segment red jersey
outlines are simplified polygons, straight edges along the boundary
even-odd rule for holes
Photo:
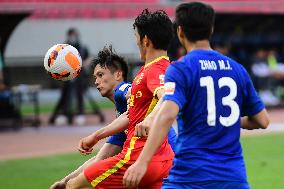
[[[129,108],[129,122],[127,138],[126,142],[124,144],[123,154],[127,153],[131,147],[131,160],[136,160],[143,148],[147,138],[143,137],[133,137],[135,128],[136,125],[144,120],[147,115],[151,113],[158,101],[156,93],[160,88],[164,86],[164,77],[166,70],[170,63],[168,57],[162,56],[147,64],[142,67],[134,80],[132,84],[131,94]],[[173,159],[174,155],[173,151],[168,143],[166,138],[165,140],[157,151],[153,158],[154,161],[160,161]]]

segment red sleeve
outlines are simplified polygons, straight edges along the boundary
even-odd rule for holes
[[[164,79],[165,73],[167,66],[165,65],[154,65],[150,68],[149,69],[147,75],[147,87],[153,94],[153,96],[155,96],[158,89],[164,86]]]

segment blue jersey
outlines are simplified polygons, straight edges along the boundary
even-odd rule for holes
[[[124,82],[122,82],[116,86],[114,91],[114,95],[115,105],[117,113],[117,116],[124,113],[127,109],[127,102],[126,95],[128,91],[128,90],[131,86],[131,84]],[[107,143],[113,144],[116,145],[123,147],[123,145],[125,141],[127,136],[126,136],[125,132],[120,132],[108,138]],[[168,134],[168,141],[174,151],[174,147],[176,139],[176,133],[173,128],[171,128]]]
[[[254,89],[251,79],[243,66],[231,59],[215,51],[209,50],[193,50],[182,59],[170,65],[165,76],[165,88],[166,94],[163,100],[169,100],[174,102],[179,106],[178,123],[178,137],[176,143],[174,164],[171,170],[167,181],[180,183],[221,181],[230,182],[247,182],[245,168],[240,141],[240,120],[241,116],[249,116],[257,114],[264,109],[264,105]]]
[[[116,86],[114,90],[114,97],[115,105],[117,113],[117,117],[121,114],[123,114],[127,109],[127,102],[126,95],[128,91],[128,90],[131,86],[131,84],[124,82],[122,82]],[[108,138],[107,142],[108,143],[120,146],[122,147],[126,139],[126,135],[124,131],[121,132],[116,134]]]

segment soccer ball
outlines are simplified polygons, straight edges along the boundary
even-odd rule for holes
[[[44,59],[44,66],[48,74],[53,78],[57,80],[65,81],[74,79],[78,75],[81,70],[82,64],[82,60],[80,55],[77,49],[70,45],[66,44],[59,44],[52,46],[47,52]]]

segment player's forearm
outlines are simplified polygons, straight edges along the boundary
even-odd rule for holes
[[[248,117],[242,117],[241,120],[241,127],[244,129],[250,129],[248,130],[255,129],[266,129],[268,127],[270,120],[269,122],[269,117],[267,112],[266,109],[264,109],[255,115]]]
[[[260,129],[259,125],[253,120],[246,116],[247,117],[242,117],[241,120],[241,128],[249,130],[258,129]]]
[[[150,132],[142,152],[141,153],[137,161],[140,161],[145,163],[149,163],[154,155],[158,148],[166,137],[168,133],[170,128],[176,117],[168,114],[164,114],[166,113],[162,111],[159,111],[157,115],[154,119],[153,124],[150,130]]]
[[[94,136],[97,140],[101,140],[102,139],[120,132],[126,130],[128,126],[129,120],[126,112],[123,114],[122,114],[111,123],[105,127],[100,129],[93,134]]]
[[[253,124],[251,122],[248,118],[249,117],[242,117],[241,120],[241,128],[251,130],[256,128],[253,128]]]
[[[120,153],[122,149],[122,147],[120,146],[108,143],[105,143],[102,148],[101,148],[97,154],[94,162],[98,162],[99,161],[107,158],[112,157]]]
[[[241,120],[241,128],[250,130],[257,129],[266,129],[261,126],[263,125],[261,125],[254,120],[249,117],[245,116],[247,117],[242,117]]]

